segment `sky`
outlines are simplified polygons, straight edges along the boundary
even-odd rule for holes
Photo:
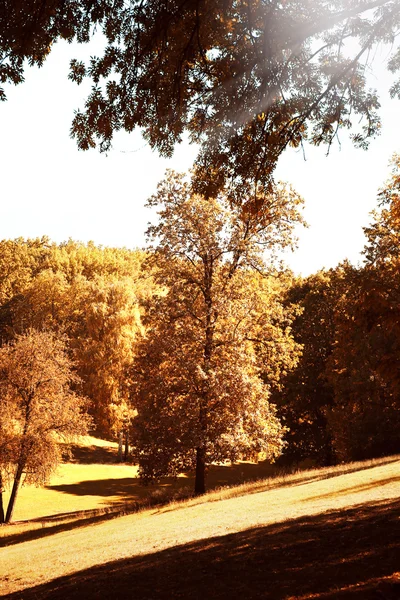
[[[161,158],[146,144],[139,132],[117,134],[111,151],[106,156],[97,150],[79,151],[69,132],[74,110],[82,106],[90,88],[77,85],[67,79],[71,57],[86,58],[94,49],[58,42],[42,68],[33,67],[26,70],[24,84],[6,88],[8,101],[0,104],[0,239],[47,237],[58,243],[70,238],[83,242],[94,241],[97,245],[133,248],[144,247],[147,224],[155,216],[144,206],[148,197],[154,193],[167,168],[183,172],[189,169],[197,153],[196,147],[183,143],[177,147],[171,160]],[[381,97],[382,135],[371,142],[369,151],[355,149],[345,131],[340,134],[341,145],[335,144],[327,157],[325,147],[306,147],[304,152],[292,149],[285,151],[280,160],[275,174],[277,179],[290,183],[305,200],[304,216],[310,227],[298,232],[299,241],[297,251],[285,255],[285,261],[296,273],[307,275],[320,269],[333,267],[346,258],[356,265],[362,260],[361,253],[365,240],[362,229],[372,220],[368,213],[377,206],[377,192],[389,175],[389,161],[392,154],[400,149],[400,101],[389,99],[388,90],[392,79],[383,66],[388,54],[383,50],[376,58],[370,82],[379,92]]]

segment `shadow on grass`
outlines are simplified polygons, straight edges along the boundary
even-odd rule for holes
[[[73,599],[97,600],[134,598],[138,600],[191,600],[204,599],[211,600],[268,598],[273,600],[306,598],[374,600],[398,600],[400,596],[400,581],[395,574],[399,567],[400,540],[399,535],[400,500],[363,505],[344,511],[336,511],[191,543],[155,553],[100,565],[9,596],[12,600],[52,600]]]
[[[77,483],[52,485],[47,485],[47,489],[78,496],[84,496],[88,495],[110,497],[114,496],[124,498],[128,500],[136,500],[149,496],[149,490],[168,488],[174,491],[194,488],[194,474],[186,473],[184,477],[175,478],[169,477],[162,478],[159,484],[144,486],[137,477],[125,478],[85,480]],[[209,490],[219,487],[236,485],[281,474],[282,470],[278,470],[275,466],[263,461],[259,463],[242,463],[230,465],[212,465],[208,471],[207,482]],[[82,448],[85,452],[88,448]]]
[[[138,478],[128,478],[104,479],[87,480],[76,483],[67,484],[49,485],[45,488],[78,496],[84,496],[91,495],[96,496],[111,497],[115,496],[130,499],[134,499],[141,498],[148,493],[148,489],[140,484]]]
[[[266,485],[255,489],[254,493],[262,492],[267,489],[304,485],[312,482],[339,476],[357,471],[373,468],[377,465],[371,465],[352,467],[351,465],[335,472],[328,473],[311,471],[311,472],[304,471],[304,476],[298,476],[293,480],[279,478],[290,474],[267,462],[258,463],[243,463],[228,465],[213,465],[208,469],[207,482],[209,491],[226,486],[233,486],[245,483],[255,482],[270,478]],[[174,478],[165,476],[158,484],[144,486],[137,477],[125,478],[85,480],[77,483],[52,485],[46,486],[48,490],[53,490],[77,496],[84,496],[88,495],[110,497],[120,497],[130,502],[142,499],[149,496],[149,491],[168,489],[172,492],[178,492],[187,489],[194,489],[194,473],[186,473],[185,477]],[[395,459],[391,458],[379,464],[379,466],[398,461],[398,457]],[[348,488],[342,492],[346,494],[354,488]],[[374,487],[378,484],[374,482],[370,487]],[[253,493],[251,489],[244,493]],[[358,492],[358,487],[353,489]],[[362,485],[359,490],[363,489]]]
[[[98,446],[94,445],[90,446],[82,446],[71,444],[69,448],[71,455],[66,462],[72,463],[87,464],[105,464],[118,463],[118,457],[117,448],[110,446]]]
[[[335,497],[344,495],[348,495],[353,493],[366,492],[377,487],[382,487],[386,485],[391,485],[400,482],[400,476],[396,477],[381,479],[377,479],[369,483],[361,484],[356,486],[346,487],[340,490],[334,490],[331,492],[326,493],[315,496],[308,497],[302,501],[307,502],[317,500],[322,500],[326,499],[330,497]]]
[[[26,522],[26,528],[15,531],[12,524],[0,537],[0,548],[49,536],[58,533],[97,523],[117,517],[123,514],[131,514],[142,508],[148,508],[165,505],[171,498],[177,500],[190,496],[194,483],[194,477],[189,473],[186,478],[165,478],[157,485],[143,486],[136,477],[99,480],[89,480],[71,484],[47,486],[49,489],[77,496],[95,495],[104,497],[106,501],[104,508],[84,511],[75,511],[45,516]],[[213,466],[209,469],[208,482],[210,491],[228,484],[255,481],[261,477],[271,476],[276,467],[267,463],[252,464],[247,462],[235,465]],[[314,471],[297,477],[294,481],[282,479],[270,480],[264,486],[246,489],[243,494],[260,493],[268,489],[299,486],[320,480],[343,475],[342,471],[324,474],[319,474]],[[370,488],[394,482],[398,478],[391,478],[390,480],[376,481],[371,484],[348,488],[342,492],[347,494],[353,491],[365,491]],[[350,465],[344,468],[346,473],[373,468],[377,465],[368,465],[355,468]],[[182,506],[178,503],[162,512],[178,511]],[[327,496],[341,493],[337,491],[328,494],[317,496],[311,499],[323,499]],[[399,459],[392,457],[378,465],[395,462]],[[206,495],[203,502],[210,502]],[[232,495],[236,495],[234,489]]]
[[[57,522],[47,526],[45,519],[41,519],[42,527],[25,531],[20,531],[14,534],[10,528],[10,534],[0,537],[0,548],[53,535],[60,532],[72,530],[81,527],[99,523],[120,516],[129,512],[135,512],[136,507],[131,507],[131,510],[128,509],[122,510],[122,508],[113,511],[103,512],[89,511],[85,512],[69,513],[61,515],[55,515],[59,521],[65,520],[62,522]]]

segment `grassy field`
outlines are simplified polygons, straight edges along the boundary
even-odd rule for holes
[[[19,528],[45,527],[56,522],[83,516],[83,513],[91,514],[105,512],[116,512],[129,510],[151,497],[155,500],[176,495],[185,495],[192,491],[194,484],[194,477],[187,476],[176,479],[165,478],[158,486],[145,487],[138,482],[137,469],[134,465],[116,463],[117,455],[117,444],[88,436],[83,438],[79,446],[73,447],[72,458],[66,463],[61,465],[47,486],[39,488],[28,486],[20,489],[13,518],[14,522],[14,531]],[[208,477],[208,484],[211,489],[241,483],[271,476],[276,473],[275,467],[266,463],[253,464],[244,462],[234,466],[213,466]],[[4,528],[0,528],[0,539],[5,535]],[[9,500],[5,493],[5,504]]]
[[[27,600],[78,598],[190,599],[263,598],[280,599],[343,598],[400,600],[400,456],[328,469],[306,471],[248,483],[251,478],[268,475],[269,466],[246,464],[216,468],[210,474],[213,487],[238,481],[243,484],[233,488],[216,489],[203,497],[132,512],[135,503],[145,502],[146,491],[138,485],[133,466],[112,464],[116,448],[89,440],[83,448],[76,449],[74,462],[65,465],[45,490],[22,488],[17,515],[30,521],[0,527],[0,595]],[[179,493],[192,483],[191,478],[180,478],[179,482],[164,481],[152,497],[162,496],[166,491]]]

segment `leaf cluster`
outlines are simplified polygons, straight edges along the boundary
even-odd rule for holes
[[[378,98],[374,91],[366,88],[365,67],[377,43],[394,43],[399,29],[400,9],[394,1],[324,0],[279,2],[260,0],[241,2],[215,0],[155,1],[133,1],[117,5],[101,24],[108,41],[102,56],[92,57],[89,66],[73,60],[70,77],[79,83],[86,75],[94,84],[83,110],[76,113],[71,131],[81,150],[99,145],[104,152],[110,148],[114,133],[122,128],[128,132],[139,126],[151,146],[167,157],[187,130],[192,141],[202,144],[196,163],[196,190],[207,197],[214,197],[220,189],[229,189],[237,199],[260,188],[271,191],[272,177],[279,156],[288,145],[297,146],[308,140],[315,144],[332,144],[340,128],[351,128],[355,117],[364,123],[353,135],[354,143],[365,148],[369,139],[379,133]],[[397,70],[397,63],[394,57],[390,63],[391,70]]]
[[[0,283],[0,333],[2,343],[12,340],[17,333],[23,333],[30,328],[51,330],[68,336],[68,351],[82,380],[83,393],[92,400],[90,410],[94,417],[97,430],[107,435],[114,435],[117,424],[122,422],[120,408],[128,405],[129,387],[128,369],[133,357],[135,339],[142,334],[140,301],[151,293],[154,286],[150,272],[142,273],[141,268],[144,257],[142,252],[123,249],[102,248],[90,243],[86,245],[71,241],[58,245],[45,238],[41,240],[5,240],[0,243],[0,271],[3,277]]]
[[[400,9],[397,0],[246,0],[146,0],[4,0],[0,8],[0,81],[18,83],[23,80],[24,60],[40,66],[58,38],[88,42],[98,28],[106,39],[103,54],[92,56],[88,64],[72,58],[69,78],[79,84],[87,77],[92,83],[92,89],[82,110],[76,112],[70,131],[80,148],[85,150],[98,145],[103,152],[110,149],[115,132],[139,127],[151,146],[168,157],[185,132],[201,147],[196,163],[196,191],[207,197],[214,197],[222,189],[229,190],[237,201],[250,193],[257,195],[259,189],[271,191],[274,169],[283,150],[290,145],[296,147],[306,142],[331,145],[340,129],[352,127],[354,122],[361,120],[361,126],[354,129],[352,136],[357,146],[367,147],[369,139],[379,133],[378,94],[366,86],[365,71],[378,44],[391,44],[389,68],[396,73],[399,65],[399,51],[396,45],[400,22]],[[399,85],[396,81],[391,88],[392,95],[398,95]],[[0,98],[6,99],[1,89]]]

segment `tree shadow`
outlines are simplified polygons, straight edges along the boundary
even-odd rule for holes
[[[112,511],[102,512],[90,511],[70,513],[65,513],[61,515],[55,515],[53,520],[58,519],[58,521],[53,522],[49,521],[50,525],[46,525],[47,519],[34,520],[42,522],[42,528],[32,529],[25,531],[19,531],[13,535],[11,528],[10,534],[0,538],[0,548],[38,539],[61,532],[71,530],[82,527],[100,523],[137,510],[137,506],[132,506],[130,510],[127,505],[123,510],[119,507]]]
[[[207,477],[207,483],[208,491],[221,488],[259,481],[262,485],[262,480],[269,478],[265,485],[255,489],[254,493],[262,492],[268,489],[303,485],[316,481],[338,477],[351,472],[373,468],[377,465],[359,466],[325,474],[312,471],[305,471],[303,476],[300,472],[297,477],[292,480],[278,477],[290,474],[265,461],[258,463],[240,463],[228,465],[212,465],[208,468]],[[183,477],[165,477],[155,484],[144,485],[138,477],[125,478],[85,480],[78,483],[50,485],[46,486],[48,489],[83,497],[88,495],[110,497],[122,497],[128,502],[139,500],[149,496],[155,490],[161,491],[169,489],[172,493],[194,489],[194,472],[186,472]],[[365,489],[362,486],[358,488],[347,488],[342,492],[346,495],[350,491]],[[398,462],[398,456],[395,460],[391,459],[386,462]],[[246,493],[252,493],[250,488]]]
[[[123,497],[127,499],[134,500],[144,497],[148,489],[141,484],[137,478],[133,477],[131,478],[123,478],[86,480],[79,482],[67,484],[47,485],[47,489],[70,494],[77,496],[86,496],[90,495],[108,497]]]
[[[216,487],[237,485],[257,480],[275,477],[284,473],[283,469],[266,461],[261,461],[257,463],[249,462],[232,463],[234,464],[212,465],[207,468],[207,485],[210,490]],[[187,475],[192,476],[189,472]]]
[[[82,446],[71,444],[67,446],[70,453],[67,460],[68,463],[89,464],[109,464],[118,463],[118,453],[116,448],[112,446],[99,446],[95,445],[87,446]]]
[[[377,479],[369,483],[360,484],[355,486],[347,487],[340,490],[333,490],[330,492],[309,497],[303,500],[303,502],[307,502],[317,500],[323,500],[333,496],[336,497],[344,495],[348,495],[353,493],[366,492],[377,487],[382,487],[386,485],[389,485],[400,482],[400,476],[396,477],[381,479]]]
[[[33,588],[10,594],[7,598],[18,600],[49,600],[76,599],[95,600],[135,598],[135,600],[191,600],[255,599],[266,598],[274,600],[316,598],[324,599],[399,600],[400,596],[399,562],[400,540],[398,533],[400,500],[361,505],[348,510],[330,512],[191,543],[151,554],[117,561],[93,567]]]

